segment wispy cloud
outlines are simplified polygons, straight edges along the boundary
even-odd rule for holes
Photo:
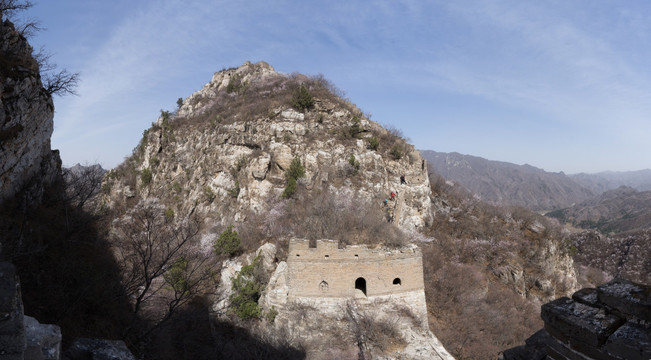
[[[540,2],[532,3],[493,1],[448,3],[447,10],[454,16],[462,20],[473,33],[474,41],[488,41],[497,36],[498,42],[491,44],[495,51],[477,54],[481,58],[467,58],[473,51],[467,48],[462,50],[463,56],[441,59],[427,65],[427,70],[441,87],[502,102],[540,108],[553,114],[557,119],[567,122],[588,124],[595,123],[608,127],[624,122],[640,125],[639,120],[647,116],[649,109],[649,79],[639,75],[649,73],[644,69],[635,68],[614,44],[605,40],[604,32],[594,33],[594,29],[576,19],[571,19],[572,13],[562,13],[569,9],[556,9],[549,4]]]
[[[187,96],[209,80],[212,72],[250,60],[265,60],[282,72],[302,71],[309,74],[324,73],[340,87],[355,94],[351,101],[373,104],[373,108],[364,108],[385,121],[404,121],[403,128],[427,128],[438,110],[431,108],[429,100],[440,96],[462,102],[460,112],[468,114],[474,106],[499,108],[546,122],[559,133],[584,128],[594,137],[607,136],[627,141],[638,149],[650,150],[646,134],[651,132],[651,101],[651,78],[647,63],[651,55],[651,11],[633,11],[610,4],[599,4],[583,9],[581,4],[563,2],[479,1],[448,2],[443,0],[430,2],[386,0],[370,3],[336,1],[320,3],[283,1],[271,3],[263,1],[232,2],[189,0],[140,1],[119,13],[119,19],[111,22],[109,31],[92,31],[94,42],[83,36],[84,57],[76,60],[82,74],[81,97],[57,100],[55,141],[83,149],[82,137],[104,136],[108,139],[119,137],[130,146],[125,150],[116,149],[111,159],[120,159],[136,144],[141,132],[156,116],[159,109],[181,96]],[[447,131],[467,132],[467,143],[482,143],[481,134],[472,135],[458,122],[447,124]],[[472,116],[494,120],[498,115],[476,112]],[[526,137],[525,131],[539,131],[540,127],[520,128],[522,133],[508,135]],[[396,114],[395,108],[405,108],[396,120],[385,118]]]

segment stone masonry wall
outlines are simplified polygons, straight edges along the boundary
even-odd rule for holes
[[[571,298],[563,297],[543,305],[541,309],[541,316],[545,324],[544,329],[538,332],[528,339],[526,346],[510,349],[503,353],[502,360],[540,360],[544,359],[565,360],[618,359],[637,360],[651,360],[651,286],[616,279],[596,288],[586,288],[575,292]]]
[[[324,240],[318,240],[316,248],[309,248],[309,241],[294,239],[290,242],[288,258],[289,297],[313,297],[324,298],[373,297],[423,291],[424,287],[423,277],[422,256],[419,248],[415,246],[394,250],[385,248],[371,249],[364,245],[350,246],[339,250],[336,241]]]

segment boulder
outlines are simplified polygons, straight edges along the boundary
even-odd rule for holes
[[[59,326],[51,324],[40,324],[35,318],[28,316],[24,317],[26,340],[25,358],[35,360],[58,360],[60,357],[62,336]]]
[[[63,356],[63,360],[137,360],[125,345],[124,341],[116,340],[96,339],[86,338],[77,338],[66,351]]]

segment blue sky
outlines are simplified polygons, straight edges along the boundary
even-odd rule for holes
[[[249,61],[266,61],[283,73],[323,74],[375,121],[400,128],[417,148],[467,154],[570,173],[651,168],[651,2],[646,0],[506,1],[311,1],[79,0],[39,0],[26,15],[39,19],[45,29],[31,40],[35,48],[45,45],[58,65],[82,74],[77,96],[55,98],[56,115],[52,147],[60,149],[64,165],[98,162],[110,169],[126,157],[162,109],[174,109],[177,97],[186,97],[209,82],[214,72]]]

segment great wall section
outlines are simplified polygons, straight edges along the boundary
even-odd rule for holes
[[[323,240],[316,240],[316,247],[310,247],[307,240],[291,239],[288,258],[288,301],[315,301],[324,306],[335,306],[352,297],[364,305],[379,301],[399,301],[407,304],[420,314],[426,314],[422,259],[420,249],[414,245],[398,249],[377,248],[373,249],[363,245],[354,245],[339,249],[337,241]]]
[[[277,326],[289,329],[290,336],[312,340],[316,337],[324,336],[323,329],[328,328],[331,333],[350,334],[350,328],[371,318],[378,323],[391,323],[398,332],[396,336],[403,339],[410,339],[395,350],[378,357],[387,359],[400,358],[454,359],[429,330],[423,276],[422,254],[416,244],[394,249],[383,247],[371,248],[365,245],[354,245],[339,247],[338,242],[331,240],[318,240],[312,243],[304,239],[291,239],[286,261],[279,262],[260,301],[261,305],[267,310],[274,309],[278,311]],[[343,352],[338,355],[347,358]]]

